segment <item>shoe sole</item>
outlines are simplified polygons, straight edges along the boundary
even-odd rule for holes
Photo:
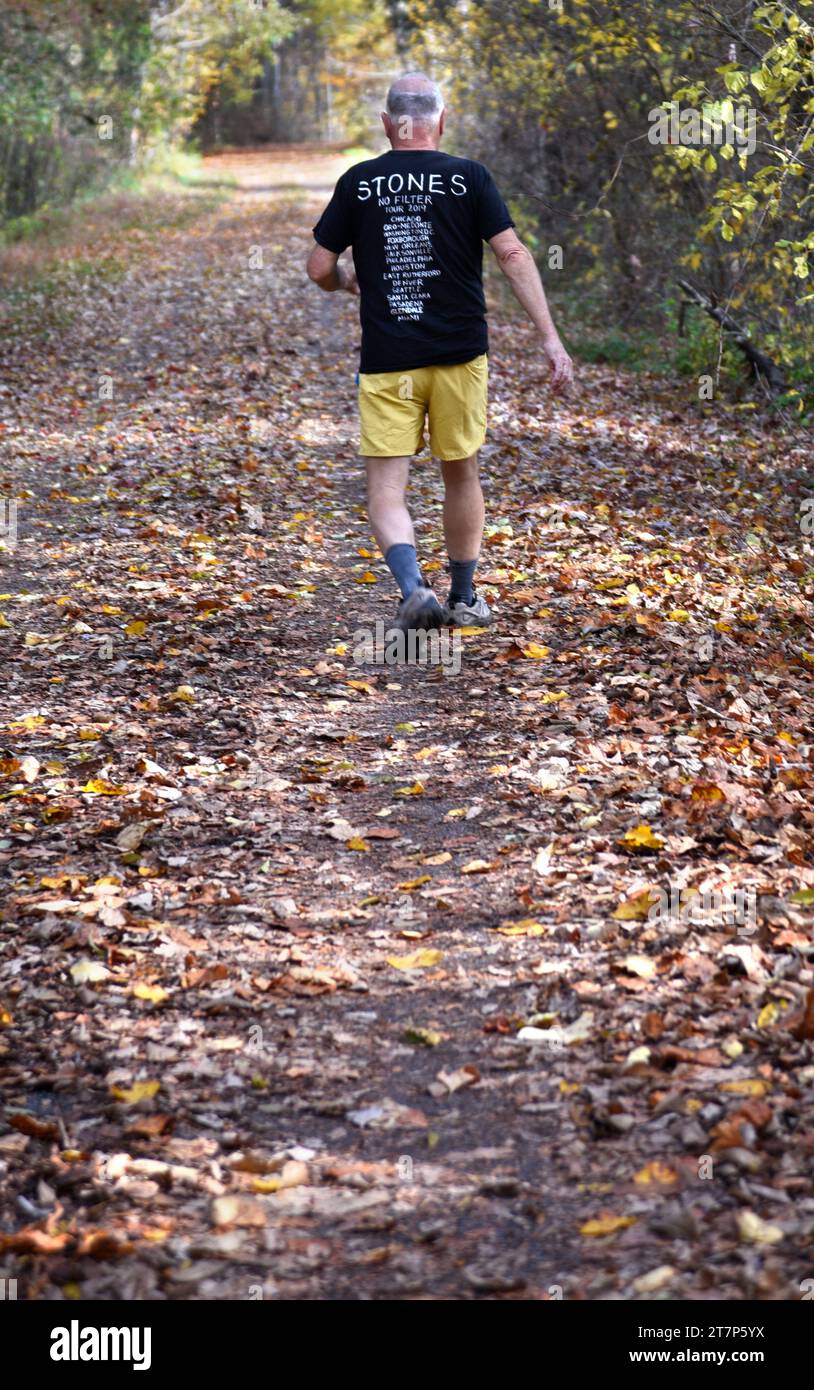
[[[426,589],[417,589],[403,602],[394,626],[406,633],[412,630],[438,630],[443,624],[443,610],[435,595]]]
[[[444,609],[443,620],[444,625],[450,627],[473,627],[488,628],[494,622],[491,613],[488,618],[473,614],[466,616],[448,609]]]

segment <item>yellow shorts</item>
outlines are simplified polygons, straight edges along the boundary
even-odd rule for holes
[[[384,457],[413,456],[424,447],[424,416],[428,418],[431,454],[442,461],[470,457],[485,441],[488,367],[487,355],[483,354],[466,363],[426,367],[398,372],[359,374],[359,403],[361,432],[360,453],[364,456]]]

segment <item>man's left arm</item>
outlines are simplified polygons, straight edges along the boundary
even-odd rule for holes
[[[556,391],[566,391],[573,381],[573,364],[558,335],[551,316],[538,268],[531,253],[520,240],[513,229],[507,229],[488,239],[490,246],[517,299],[531,319],[539,334],[551,369],[551,386]]]

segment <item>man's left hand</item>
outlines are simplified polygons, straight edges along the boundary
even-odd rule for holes
[[[573,383],[574,369],[572,360],[558,339],[554,341],[544,343],[544,348],[551,370],[551,388],[558,393],[566,393]]]

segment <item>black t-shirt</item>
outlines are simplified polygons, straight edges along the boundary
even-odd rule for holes
[[[431,150],[394,150],[353,166],[338,180],[332,199],[313,231],[319,245],[340,255],[350,244],[361,294],[362,339],[360,372],[367,373],[407,370],[425,366],[464,363],[487,351],[488,345],[482,278],[482,242],[514,225],[489,171],[480,163]]]

